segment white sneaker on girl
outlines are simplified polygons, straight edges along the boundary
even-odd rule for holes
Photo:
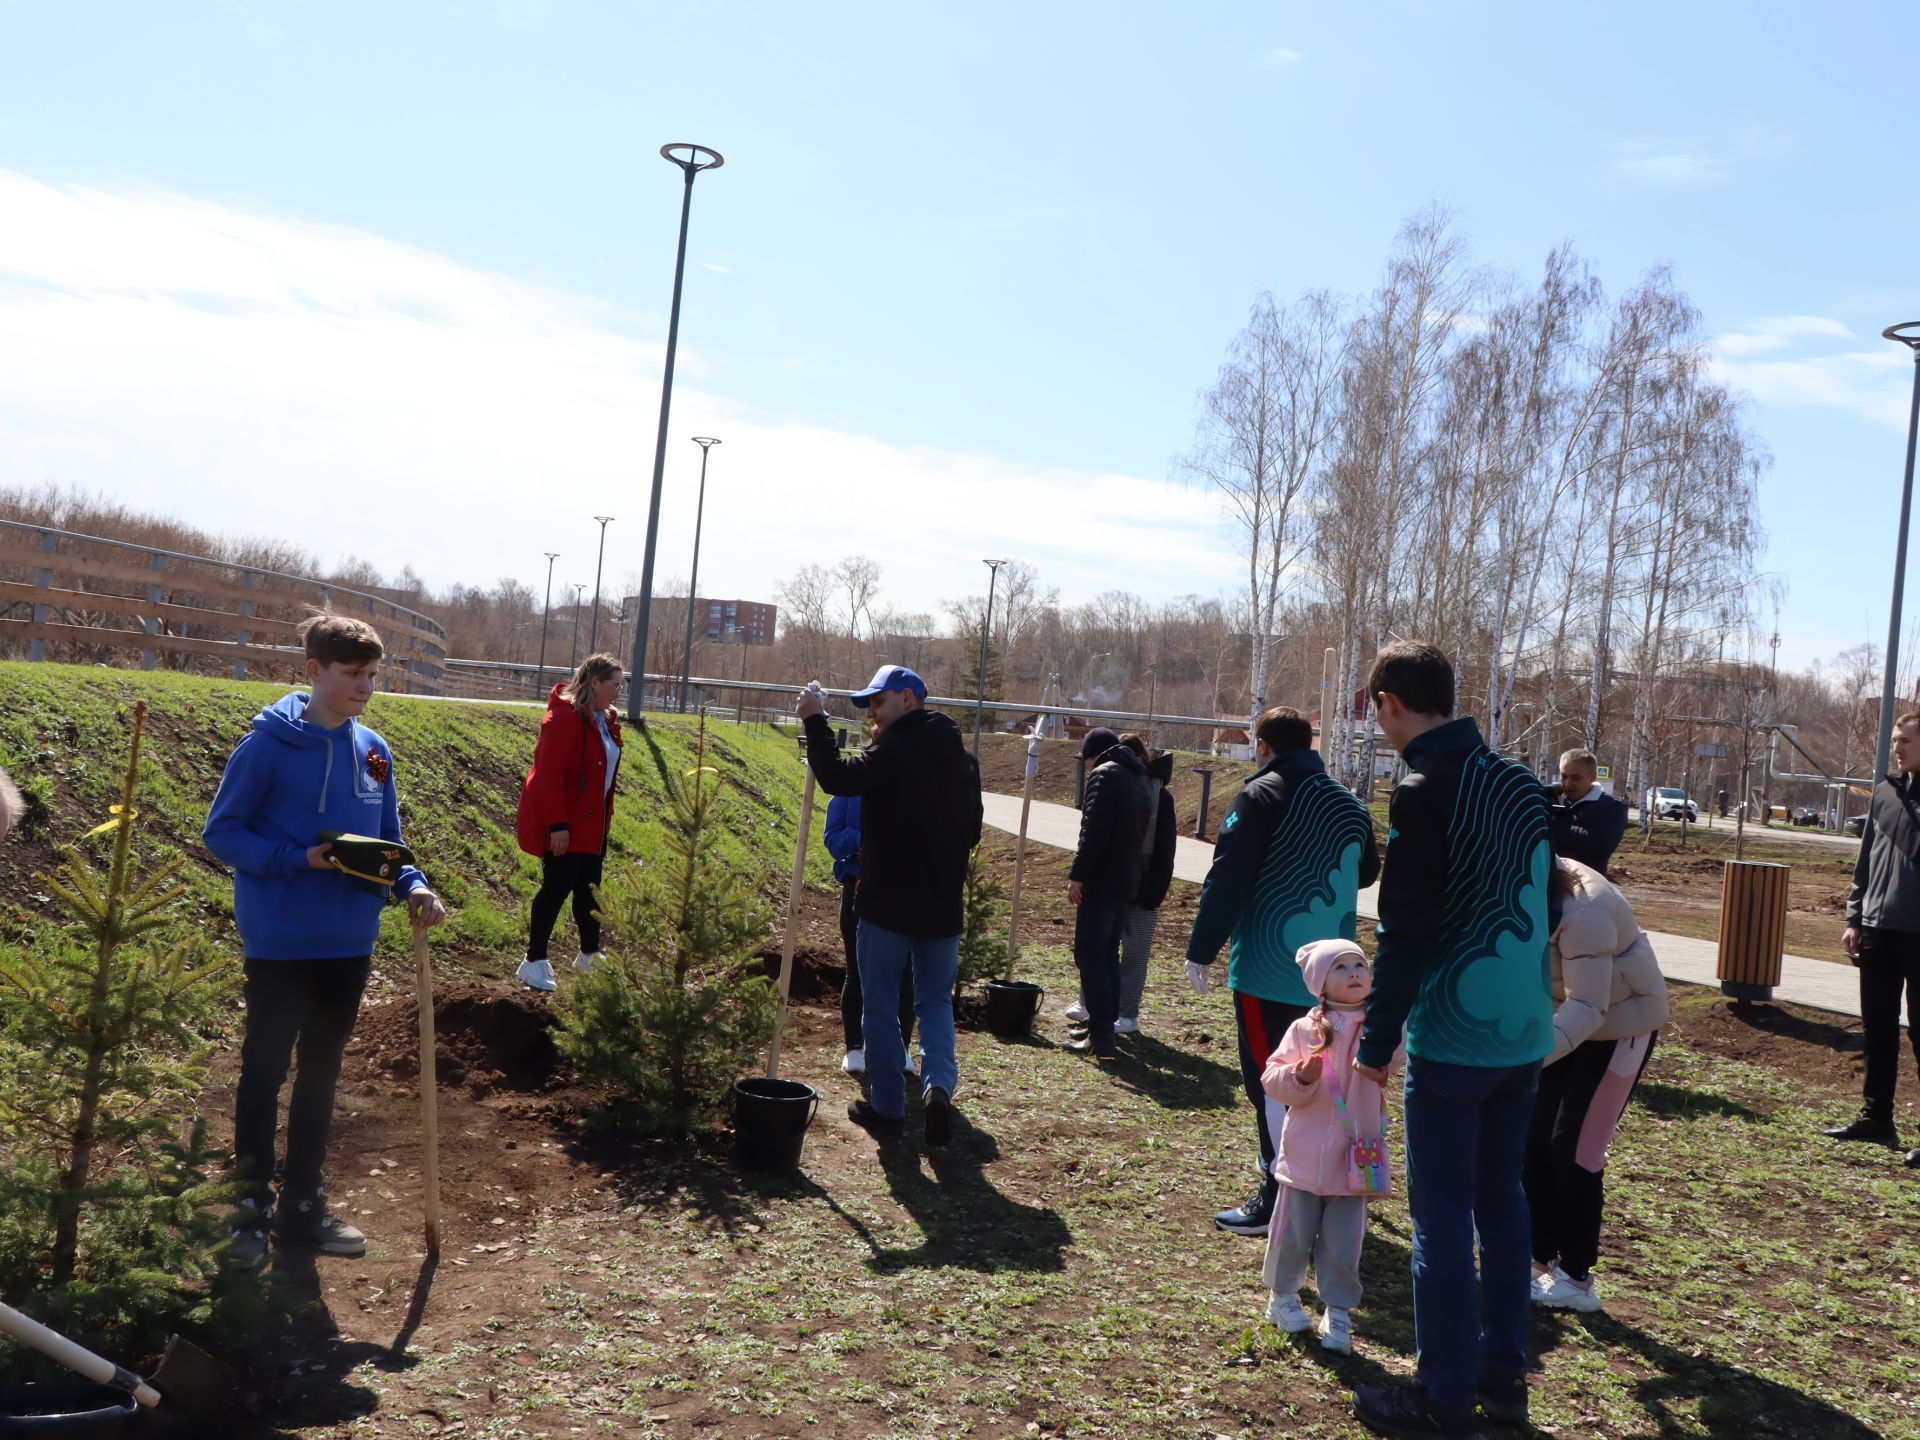
[[[1597,1313],[1603,1308],[1591,1275],[1584,1285],[1573,1281],[1556,1263],[1552,1268],[1550,1282],[1536,1289],[1533,1302],[1547,1308],[1565,1309],[1581,1313]]]
[[[1345,1355],[1352,1353],[1352,1334],[1350,1316],[1347,1310],[1329,1307],[1316,1326],[1322,1348],[1330,1352]]]
[[[550,961],[546,960],[523,959],[517,967],[516,976],[521,983],[536,991],[551,992],[555,990],[556,985]]]
[[[1304,1332],[1311,1328],[1313,1323],[1304,1308],[1297,1292],[1274,1293],[1267,1309],[1267,1316],[1270,1322],[1286,1333],[1295,1334]]]
[[[574,963],[576,970],[582,973],[588,973],[592,971],[596,963],[603,957],[601,952],[580,952],[576,954]]]

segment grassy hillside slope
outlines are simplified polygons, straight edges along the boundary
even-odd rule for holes
[[[140,843],[144,849],[176,850],[189,856],[187,913],[212,928],[221,944],[235,944],[228,873],[200,845],[200,829],[228,758],[260,709],[286,693],[284,685],[222,681],[170,673],[13,662],[0,664],[0,760],[29,798],[27,821],[0,846],[0,939],[29,944],[53,914],[34,875],[57,864],[56,851],[104,820],[118,792],[134,702],[147,701],[149,717],[142,767]],[[436,948],[454,965],[520,953],[528,898],[538,883],[538,865],[513,843],[514,812],[522,777],[531,758],[540,714],[536,708],[378,695],[364,717],[393,747],[405,835],[454,914],[435,936]],[[803,770],[793,741],[769,726],[716,722],[708,728],[708,763],[719,768],[732,798],[728,829],[715,848],[718,858],[752,877],[769,898],[784,899],[800,806]],[[609,861],[647,860],[658,846],[657,814],[663,795],[694,767],[696,716],[653,716],[644,731],[627,730]],[[809,882],[830,887],[830,862],[818,835],[826,797],[819,797],[809,855]],[[407,948],[403,910],[391,906],[382,931],[381,955],[391,961]]]

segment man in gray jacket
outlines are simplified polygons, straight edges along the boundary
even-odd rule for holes
[[[1920,712],[1907,712],[1894,721],[1891,736],[1892,772],[1876,784],[1863,833],[1847,904],[1842,946],[1858,967],[1864,1036],[1863,1106],[1857,1119],[1825,1131],[1831,1138],[1900,1146],[1893,1110],[1899,1065],[1901,1011],[1905,996],[1910,1040],[1920,1061],[1920,941],[1920,796],[1915,793],[1914,776],[1920,769]],[[1920,1169],[1920,1147],[1907,1153],[1906,1165]]]

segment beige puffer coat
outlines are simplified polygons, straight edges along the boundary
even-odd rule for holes
[[[1669,1018],[1666,984],[1651,946],[1620,889],[1585,864],[1563,858],[1555,862],[1565,871],[1570,889],[1561,902],[1561,921],[1551,940],[1555,1046],[1545,1063],[1554,1063],[1588,1040],[1618,1040],[1657,1030]]]

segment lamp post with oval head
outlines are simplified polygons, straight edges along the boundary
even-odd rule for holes
[[[653,578],[668,435],[669,416],[683,284],[691,194],[695,176],[702,170],[720,168],[724,157],[709,148],[683,142],[661,146],[661,156],[684,170],[683,202],[662,380],[658,431],[642,565],[639,607],[634,630],[631,670],[634,680],[629,692],[628,718],[637,724],[642,719]]]
[[[1908,345],[1915,363],[1902,494],[1896,542],[1896,554],[1885,663],[1881,713],[1874,774],[1876,780],[1887,773],[1895,702],[1901,635],[1903,599],[1917,442],[1920,438],[1920,321],[1889,326],[1882,337]]]

